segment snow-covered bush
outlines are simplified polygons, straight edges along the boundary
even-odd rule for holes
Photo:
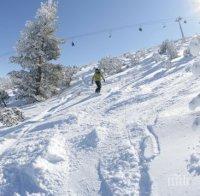
[[[0,90],[0,103],[2,103],[6,108],[6,105],[7,107],[6,102],[9,98],[9,97],[8,93],[4,90]]]
[[[166,40],[165,41],[164,40],[160,46],[159,50],[158,51],[160,55],[166,54],[167,50],[167,46],[169,42],[170,41]]]
[[[101,69],[105,74],[110,75],[121,72],[123,67],[123,63],[119,58],[115,57],[114,58],[110,57],[106,57],[106,58],[101,59],[98,64],[99,65],[99,69]]]
[[[69,87],[73,79],[75,74],[77,73],[78,69],[76,66],[66,66],[68,67],[63,67],[62,76],[62,85],[65,89],[65,87]]]
[[[167,57],[168,55],[169,59],[173,60],[171,59],[174,59],[178,57],[178,53],[176,49],[175,44],[174,45],[172,41],[168,47],[167,52]]]
[[[190,54],[193,56],[199,56],[200,54],[200,36],[195,36],[197,37],[194,37],[191,41],[189,45]]]
[[[175,46],[174,42],[167,40],[165,41],[161,44],[161,45],[159,49],[159,54],[161,55],[165,54],[170,58],[168,59],[173,59],[178,57],[178,51],[177,53],[176,44]]]
[[[132,53],[126,53],[123,55],[126,59],[130,59],[130,67],[132,67],[139,64],[140,62],[140,55],[139,57],[138,53],[130,54]]]
[[[11,58],[11,62],[17,64],[21,65],[23,69],[26,69],[26,74],[29,78],[30,74],[32,79],[34,83],[34,91],[30,92],[37,96],[43,96],[43,92],[41,88],[44,77],[48,75],[49,71],[52,67],[50,66],[49,69],[46,69],[46,66],[52,64],[48,63],[52,60],[56,60],[59,58],[61,50],[60,49],[60,45],[64,41],[56,37],[55,33],[57,29],[57,5],[56,1],[48,0],[47,2],[41,3],[41,7],[38,10],[34,21],[28,21],[26,25],[24,30],[22,31],[21,36],[17,43],[16,49],[17,55],[12,57]],[[30,85],[30,89],[32,89],[32,84],[28,81],[26,86]],[[48,73],[44,73],[44,70],[48,72]]]
[[[136,55],[137,55],[139,59],[144,59],[145,58],[147,54],[149,54],[148,50],[144,49],[142,49],[138,51],[137,50]]]
[[[128,59],[131,58],[131,57],[133,54],[129,52],[126,53],[125,54],[124,52],[123,57]]]
[[[128,65],[126,61],[125,65],[129,67],[134,67],[134,66],[139,64],[142,60],[146,58],[147,54],[149,54],[149,51],[147,50],[141,49],[143,50],[140,50],[134,53],[127,53],[123,54],[123,58],[124,57],[129,60],[129,61]]]
[[[183,56],[186,57],[190,57],[191,55],[190,49],[188,48],[186,48],[183,52]]]
[[[0,122],[6,126],[11,127],[9,126],[17,125],[18,123],[23,121],[24,119],[24,117],[21,111],[17,108],[2,108],[4,109],[0,109]]]

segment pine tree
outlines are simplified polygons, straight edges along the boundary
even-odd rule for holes
[[[12,83],[10,78],[8,77],[0,77],[0,90],[7,90],[12,89]]]
[[[62,65],[49,63],[49,64],[44,65],[43,70],[43,78],[41,82],[41,93],[44,97],[45,98],[49,98],[53,95],[57,94],[59,92],[60,82],[61,81],[63,80],[62,75],[63,71],[63,67]]]
[[[26,100],[30,103],[34,102],[38,99],[36,95],[36,73],[32,70],[28,72],[29,71],[20,70],[22,71],[13,71],[9,73],[10,78],[11,78],[14,88],[18,90],[15,92],[17,100],[18,99],[28,99]]]
[[[41,95],[41,85],[43,72],[47,69],[42,70],[44,66],[48,65],[51,60],[55,60],[59,58],[60,54],[60,45],[64,41],[56,37],[55,33],[57,29],[57,2],[53,0],[48,0],[47,2],[41,3],[41,7],[38,10],[36,15],[35,20],[26,22],[25,28],[21,33],[20,38],[17,43],[16,48],[17,55],[12,57],[11,58],[11,62],[21,65],[23,69],[26,69],[30,71],[35,73],[36,86],[35,87],[35,95]]]

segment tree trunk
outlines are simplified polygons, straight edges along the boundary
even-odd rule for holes
[[[1,99],[1,100],[4,105],[4,107],[8,107],[7,106],[5,102],[4,99]]]
[[[41,65],[42,67],[42,60],[40,56],[39,58],[39,66],[37,67],[37,71],[36,86],[36,95],[40,95],[41,94],[40,89],[41,82],[42,78],[42,70]]]

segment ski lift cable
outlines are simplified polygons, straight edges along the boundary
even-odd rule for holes
[[[78,38],[87,37],[99,34],[110,32],[118,31],[131,28],[143,26],[156,24],[163,23],[169,23],[173,21],[174,23],[174,18],[169,18],[167,19],[163,19],[159,20],[151,21],[140,23],[133,24],[131,25],[127,25],[116,27],[108,28],[97,31],[81,34],[73,36],[69,36],[68,39],[69,40],[77,39]]]
[[[134,28],[138,28],[143,30],[142,26],[149,26],[157,24],[161,24],[161,25],[166,27],[166,24],[174,23],[175,22],[174,18],[165,18],[167,19],[163,19],[148,21],[140,23],[136,23],[131,25],[125,25],[117,27],[107,28],[97,31],[81,34],[68,37],[66,40],[70,41],[71,40],[72,45],[75,46],[75,44],[73,40],[76,39],[86,37],[88,37],[104,33],[106,33],[110,32],[109,37],[112,37],[113,32],[120,31],[126,29]],[[184,20],[188,22],[189,21],[200,21],[200,18],[196,17],[182,17],[183,22]],[[0,59],[6,56],[8,56],[15,53],[14,51],[8,51],[8,52],[1,54],[0,55]]]
[[[149,26],[157,24],[166,24],[173,23],[175,22],[174,18],[168,18],[166,19],[162,19],[158,20],[150,21],[139,23],[134,24],[130,25],[126,25],[117,27],[108,28],[97,31],[95,31],[87,33],[71,36],[68,37],[67,40],[72,40],[84,37],[88,37],[104,33],[120,31],[126,29],[138,27],[142,28],[144,26]],[[196,19],[200,19],[198,18],[184,17],[184,20],[191,21]]]

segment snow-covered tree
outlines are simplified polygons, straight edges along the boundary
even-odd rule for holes
[[[60,84],[63,79],[62,74],[63,76],[63,66],[58,64],[53,64],[49,63],[45,65],[44,65],[42,69],[43,74],[42,77],[40,89],[41,89],[41,95],[45,98],[49,98],[54,95],[58,93],[60,89]]]
[[[25,28],[21,33],[20,38],[17,43],[16,48],[17,55],[12,57],[11,58],[11,62],[19,64],[25,69],[29,70],[33,74],[32,77],[36,77],[34,79],[34,92],[36,96],[41,95],[41,87],[42,79],[43,71],[48,69],[41,69],[45,66],[48,65],[51,60],[56,60],[60,55],[60,45],[64,41],[56,37],[55,33],[57,29],[57,5],[56,1],[52,0],[48,0],[47,2],[41,3],[41,7],[38,10],[36,15],[35,20],[27,22]],[[32,88],[33,84],[29,87]],[[25,75],[30,75],[26,73]]]
[[[5,90],[12,89],[12,83],[10,78],[8,77],[0,77],[0,88],[1,90]]]
[[[16,98],[19,99],[26,99],[28,103],[30,103],[34,102],[40,98],[37,96],[36,95],[36,73],[34,70],[28,71],[20,70],[22,71],[14,71],[10,73],[9,74],[13,84],[14,88],[16,88],[17,89],[16,94]]]
[[[11,126],[16,125],[20,122],[21,122],[25,119],[21,111],[22,110],[20,110],[17,108],[2,108],[4,109],[0,109],[0,122],[6,126],[10,127]]]
[[[174,42],[167,40],[165,41],[161,44],[161,45],[159,49],[159,54],[161,55],[166,54],[169,58],[170,60],[178,57],[178,53],[176,48],[176,44],[175,46]]]
[[[7,104],[6,106],[6,100],[10,99],[9,98],[9,97],[8,93],[4,90],[0,90],[0,103],[2,103],[6,108]]]
[[[28,72],[23,70],[21,71],[14,71],[9,74],[11,78],[16,89],[18,89],[16,93],[17,93],[17,98],[20,99],[26,99],[29,103],[37,101],[41,101],[44,99],[50,98],[52,96],[58,93],[62,84],[65,82],[65,76],[67,71],[65,70],[64,66],[57,64],[48,63],[48,64],[43,65],[42,70],[42,75],[40,87],[40,96],[36,96],[36,89],[37,85],[36,76],[37,72],[34,70],[32,70]]]
[[[114,58],[110,57],[106,57],[106,58],[101,59],[98,64],[100,69],[106,74],[110,75],[121,72],[123,67],[123,63],[119,58],[115,57]]]

